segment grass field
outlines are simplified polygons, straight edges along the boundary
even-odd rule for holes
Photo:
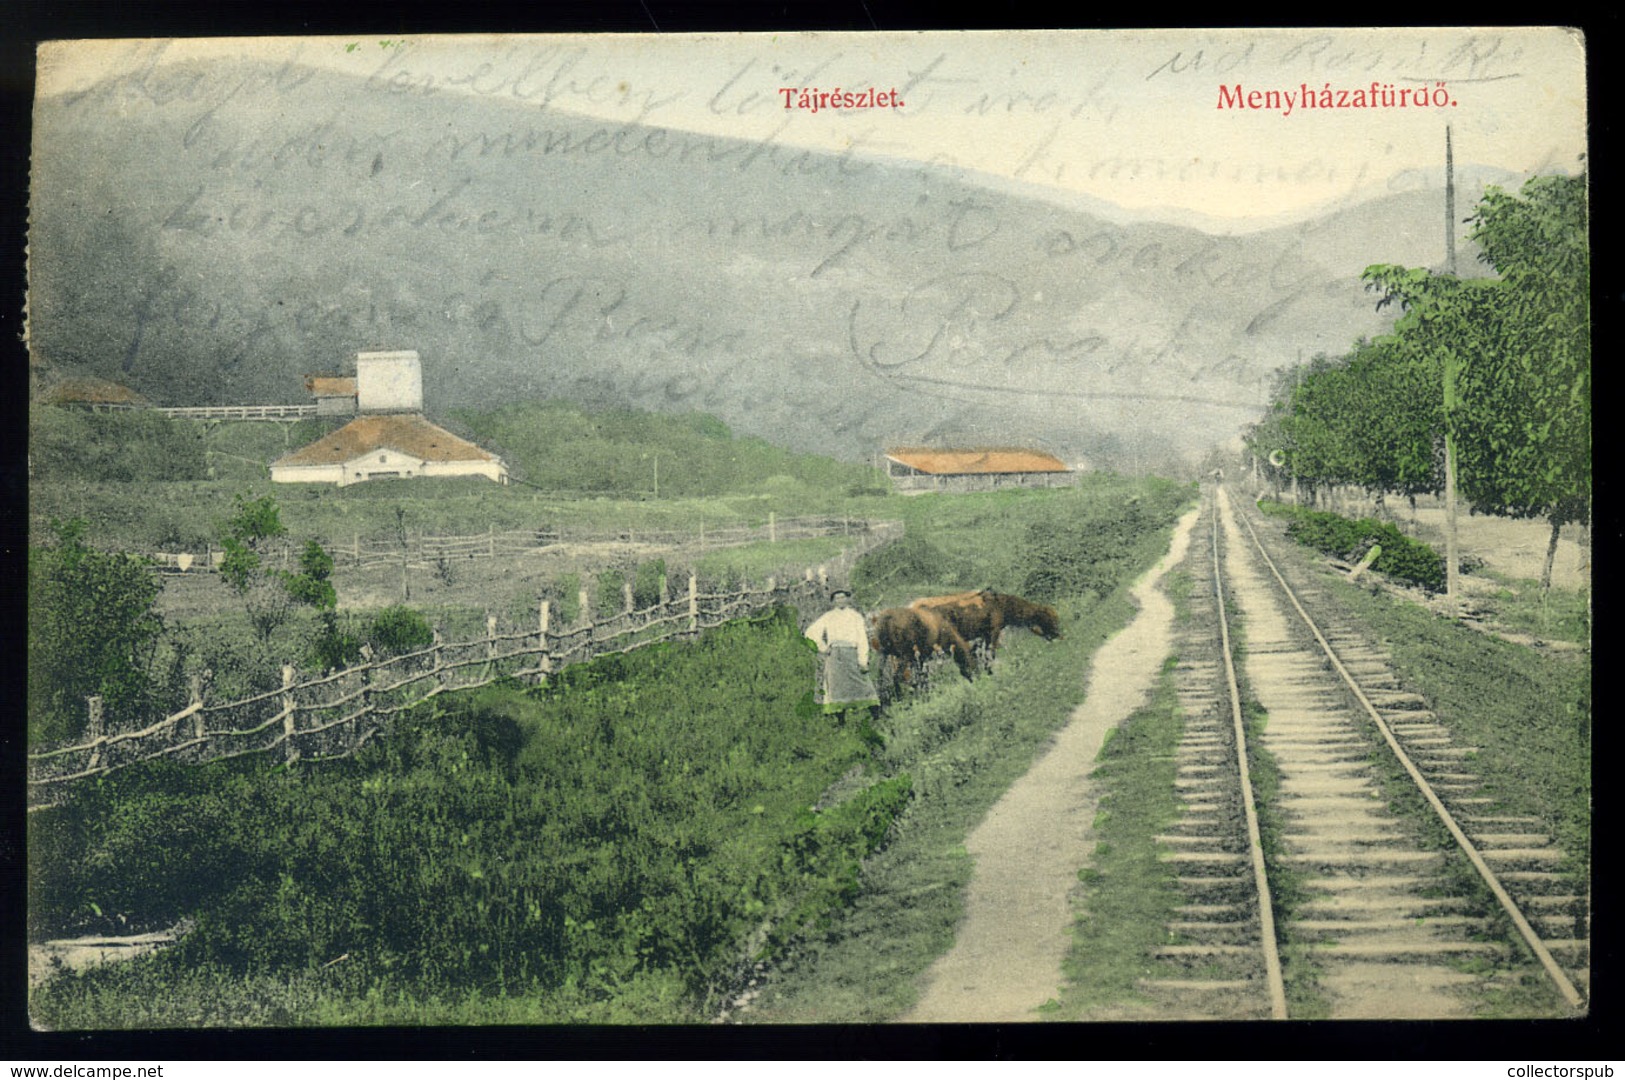
[[[830,491],[812,507],[785,495],[784,514],[840,509],[904,519],[914,545],[895,556],[882,549],[855,574],[869,606],[938,590],[994,586],[1057,601],[1068,623],[1063,643],[1014,642],[998,678],[948,682],[897,704],[875,731],[803,716],[813,654],[777,638],[768,653],[690,646],[586,670],[545,701],[513,688],[450,697],[366,758],[288,771],[263,765],[129,771],[31,824],[31,916],[37,937],[195,919],[199,928],[178,947],[125,965],[54,979],[32,999],[34,1017],[51,1027],[329,1024],[706,1021],[741,966],[762,958],[848,985],[851,996],[839,1007],[781,997],[793,1013],[831,1019],[906,1005],[913,977],[942,947],[956,917],[964,834],[1081,696],[1086,657],[1130,613],[1118,587],[1156,557],[1188,488],[1095,475],[1076,489],[908,499]],[[246,647],[225,615],[181,620],[173,629],[227,681],[243,683],[310,629],[295,619],[257,651]],[[594,523],[693,520],[778,499],[740,495],[668,502],[592,500],[581,512]],[[373,503],[393,518],[396,495],[378,487],[362,498],[329,491],[283,501],[288,529]],[[770,559],[828,551],[818,540],[715,553],[718,574],[762,572]],[[109,516],[151,521],[147,482],[113,485]],[[901,933],[896,963],[869,955],[861,925],[878,911],[885,934]],[[510,493],[489,485],[432,504],[437,514],[497,504]],[[679,682],[642,665],[692,653]],[[716,749],[667,741],[672,724]],[[682,871],[659,882],[649,876],[676,854]],[[602,883],[598,892],[558,892],[576,881]],[[535,708],[564,708],[573,719],[549,719]],[[857,861],[888,836],[860,876]]]
[[[1166,550],[1169,531],[1190,489],[1169,485],[1119,483],[1117,500],[1103,499],[1103,492],[1054,493],[1055,505],[1039,493],[1011,498],[978,496],[941,503],[938,532],[921,523],[910,528],[950,558],[975,559],[974,546],[1046,526],[1042,511],[1094,501],[1099,527],[1074,534],[1095,536],[1109,552],[1114,584],[1102,593],[1085,587],[1060,603],[1066,635],[1053,643],[1025,634],[1011,634],[996,675],[967,684],[950,673],[927,695],[890,707],[882,725],[884,760],[913,777],[915,796],[886,846],[865,862],[861,891],[826,931],[801,939],[769,975],[741,1020],[762,1023],[872,1023],[893,1020],[915,1004],[920,976],[952,943],[972,865],[964,839],[1013,781],[1022,775],[1083,698],[1090,659],[1102,643],[1134,615],[1125,587]],[[887,577],[878,595],[887,600],[909,594],[912,580],[922,592],[955,587],[961,579],[939,577],[941,567],[920,566],[923,579],[908,579],[897,562],[876,560]],[[1119,507],[1138,494],[1146,527],[1134,542],[1123,544],[1112,528]],[[989,553],[988,573],[1001,582],[1024,580],[1030,572],[1004,543]]]
[[[201,551],[218,543],[218,525],[237,493],[275,494],[291,534],[335,546],[365,539],[392,539],[402,524],[411,532],[439,535],[542,526],[697,529],[732,524],[765,524],[769,516],[846,512],[863,517],[885,485],[868,466],[786,451],[756,439],[735,438],[721,422],[702,414],[593,413],[557,402],[528,402],[485,413],[465,411],[441,421],[501,454],[515,469],[515,482],[505,487],[480,478],[378,480],[341,489],[315,484],[271,485],[267,464],[337,425],[313,420],[294,424],[176,421],[145,414],[88,414],[46,406],[31,415],[30,525],[37,535],[51,520],[86,519],[93,545],[122,550]]]

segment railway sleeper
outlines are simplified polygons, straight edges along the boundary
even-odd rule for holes
[[[1177,920],[1165,924],[1170,934],[1190,939],[1192,944],[1242,944],[1253,943],[1256,948],[1259,937],[1258,925],[1255,920],[1240,922],[1226,922],[1191,920]]]
[[[1459,940],[1385,942],[1381,941],[1357,942],[1308,943],[1315,956],[1410,962],[1423,957],[1430,958],[1451,955],[1476,955],[1503,956],[1510,952],[1509,946],[1502,942]]]
[[[1543,833],[1501,833],[1484,832],[1473,834],[1474,843],[1482,849],[1544,847],[1551,845],[1551,838]]]
[[[1260,948],[1256,945],[1210,944],[1174,944],[1155,947],[1151,952],[1156,959],[1171,960],[1204,961],[1216,958],[1241,958],[1254,959],[1260,957]]]
[[[1409,895],[1377,896],[1344,895],[1310,900],[1300,903],[1295,910],[1298,915],[1305,918],[1340,916],[1354,917],[1357,913],[1398,919],[1435,918],[1449,912],[1477,906],[1476,902],[1464,897],[1423,898]]]
[[[1412,918],[1397,917],[1385,918],[1301,919],[1292,924],[1293,932],[1310,933],[1360,933],[1443,929],[1458,930],[1463,929],[1480,930],[1488,925],[1483,917],[1456,915],[1431,915]]]
[[[1580,897],[1571,893],[1555,893],[1523,897],[1520,902],[1523,907],[1549,912],[1555,910],[1584,912],[1585,904]]]
[[[1175,846],[1175,848],[1198,848],[1203,845],[1216,845],[1226,849],[1245,848],[1246,843],[1234,833],[1226,832],[1204,832],[1191,835],[1180,835],[1180,833],[1159,833],[1151,838],[1161,845]]]
[[[1141,978],[1136,980],[1136,985],[1143,990],[1179,993],[1219,993],[1228,994],[1255,990],[1259,988],[1258,981],[1249,979],[1230,979],[1226,980],[1212,979],[1203,980],[1193,979],[1163,979]]]
[[[1289,853],[1282,856],[1281,861],[1300,867],[1353,868],[1384,866],[1399,866],[1430,867],[1443,863],[1443,856],[1437,852],[1398,849],[1387,851],[1372,849],[1353,851],[1323,850]]]

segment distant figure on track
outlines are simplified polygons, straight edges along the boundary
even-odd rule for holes
[[[816,646],[823,661],[820,683],[816,697],[826,713],[834,714],[853,709],[867,708],[877,714],[880,702],[875,685],[868,675],[870,647],[865,617],[853,607],[850,590],[838,588],[831,593],[832,608],[808,626],[804,635]]]

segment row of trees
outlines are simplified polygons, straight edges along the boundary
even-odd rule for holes
[[[1380,294],[1379,307],[1396,304],[1403,310],[1390,336],[1360,342],[1344,357],[1319,357],[1282,375],[1265,418],[1249,430],[1246,441],[1252,453],[1299,484],[1360,486],[1377,496],[1437,493],[1443,489],[1446,438],[1454,444],[1459,492],[1479,511],[1519,518],[1546,517],[1552,528],[1542,585],[1548,586],[1558,534],[1564,523],[1589,523],[1591,510],[1589,266],[1585,174],[1573,177],[1539,177],[1528,182],[1516,196],[1491,187],[1471,218],[1470,236],[1498,277],[1472,279],[1395,265],[1372,265],[1362,275],[1368,289]]]

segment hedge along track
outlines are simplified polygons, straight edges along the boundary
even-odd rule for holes
[[[1201,577],[1212,575],[1211,600],[1193,604],[1177,676],[1187,723],[1177,774],[1184,815],[1161,841],[1185,900],[1140,987],[1171,1016],[1286,1018],[1291,1012],[1338,1017],[1435,1018],[1470,1015],[1461,991],[1492,977],[1474,973],[1527,949],[1569,1007],[1582,1009],[1588,976],[1587,903],[1559,868],[1564,856],[1535,819],[1496,814],[1466,762],[1474,748],[1456,745],[1419,698],[1400,689],[1384,656],[1357,632],[1317,627],[1303,603],[1270,556],[1249,522],[1238,523],[1222,488],[1208,505],[1213,550]],[[1426,841],[1427,822],[1392,810],[1384,770],[1415,786],[1415,799],[1451,836],[1448,851]],[[1250,751],[1238,679],[1244,678],[1250,696],[1269,718]],[[1246,649],[1241,672],[1235,661],[1224,581],[1230,582],[1228,604],[1245,625]],[[1268,823],[1258,821],[1252,761],[1265,769]],[[1493,901],[1463,895],[1462,874],[1481,880]],[[1268,867],[1258,841],[1265,830],[1274,834]]]

